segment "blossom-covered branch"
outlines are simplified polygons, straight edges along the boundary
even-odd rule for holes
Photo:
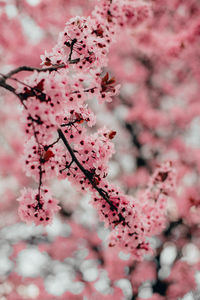
[[[58,201],[52,197],[48,187],[48,180],[52,178],[67,179],[83,191],[88,190],[92,195],[91,202],[97,210],[100,218],[111,230],[109,246],[117,246],[130,252],[136,260],[152,250],[146,238],[160,232],[165,225],[165,215],[166,199],[168,192],[174,188],[174,174],[173,167],[168,163],[160,166],[154,173],[147,190],[137,199],[127,195],[115,185],[109,183],[106,178],[108,173],[108,162],[114,152],[114,146],[111,141],[117,133],[112,129],[101,128],[91,135],[89,128],[95,125],[96,120],[94,112],[88,107],[88,101],[110,102],[120,89],[114,77],[110,76],[108,72],[104,74],[103,69],[107,66],[110,47],[121,28],[127,28],[136,26],[145,20],[150,14],[149,6],[142,2],[140,4],[127,1],[102,1],[100,5],[95,8],[91,16],[87,18],[81,17],[72,18],[66,25],[64,31],[60,33],[58,41],[52,51],[42,56],[42,62],[45,67],[41,69],[29,67],[20,67],[1,77],[2,87],[6,88],[6,79],[13,79],[17,81],[19,87],[9,90],[19,97],[24,108],[23,115],[23,126],[27,139],[24,149],[24,169],[27,175],[33,177],[38,183],[38,189],[33,190],[29,188],[24,190],[18,199],[20,203],[19,214],[23,221],[46,225],[51,223],[54,213],[59,210]],[[22,82],[11,76],[22,71],[29,71],[33,73]],[[63,143],[59,143],[61,139]]]

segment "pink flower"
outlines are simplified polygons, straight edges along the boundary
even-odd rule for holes
[[[54,213],[55,213],[60,209],[58,205],[57,206],[58,202],[56,199],[53,199],[50,193],[47,188],[43,187],[44,188],[40,191],[31,189],[32,188],[25,189],[21,192],[21,196],[16,200],[19,201],[19,207],[18,211],[20,218],[24,221],[28,223],[34,222],[37,225],[47,225],[51,223],[53,219]]]

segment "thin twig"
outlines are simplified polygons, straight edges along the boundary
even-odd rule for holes
[[[65,64],[59,64],[61,65],[56,65],[44,68],[40,68],[28,66],[21,66],[11,71],[5,75],[2,76],[7,79],[13,76],[13,75],[23,71],[33,72],[34,71],[41,72],[45,72],[49,71],[50,72],[55,71],[57,70],[65,67]]]
[[[20,101],[24,108],[27,109],[27,108],[23,101],[23,97],[19,94],[17,93],[15,88],[5,82],[5,80],[0,80],[0,87],[2,87],[7,90],[11,92],[20,99]]]
[[[90,175],[90,172],[83,167],[77,158],[75,154],[65,137],[61,129],[58,129],[57,131],[59,136],[62,140],[67,149],[71,156],[73,161],[74,161],[79,168],[88,180],[92,185],[93,187],[107,203],[110,205],[111,209],[117,211],[117,207],[115,207],[111,201],[110,202],[109,198],[105,192],[100,188],[98,188],[92,179]]]

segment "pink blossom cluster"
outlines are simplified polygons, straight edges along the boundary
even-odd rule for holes
[[[58,205],[57,206],[58,202],[56,199],[53,199],[48,189],[44,187],[43,186],[44,190],[43,190],[38,191],[39,190],[33,190],[29,188],[22,191],[21,195],[18,199],[19,203],[19,208],[18,212],[21,219],[26,222],[30,223],[34,220],[35,224],[38,225],[42,224],[43,225],[47,225],[52,222],[53,215],[60,209]]]
[[[165,163],[156,170],[149,182],[149,187],[142,193],[140,192],[137,198],[128,197],[120,194],[120,191],[116,192],[114,200],[119,209],[120,217],[125,219],[118,224],[118,221],[113,218],[116,214],[111,215],[114,220],[109,223],[114,224],[114,229],[111,233],[110,240],[110,247],[117,245],[132,253],[133,257],[140,260],[144,254],[153,252],[146,238],[160,233],[166,224],[166,211],[167,197],[170,192],[174,191],[175,185],[175,174],[171,163]],[[105,215],[102,209],[102,213]]]

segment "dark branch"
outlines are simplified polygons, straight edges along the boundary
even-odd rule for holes
[[[67,149],[71,156],[73,161],[74,161],[79,168],[91,184],[93,187],[100,195],[110,206],[111,209],[117,211],[117,206],[116,208],[110,200],[109,201],[109,196],[100,188],[98,188],[92,179],[91,175],[90,177],[90,172],[83,167],[77,158],[75,154],[65,137],[61,129],[58,129],[57,131],[59,136],[62,140]],[[120,217],[124,219],[121,215]]]
[[[23,101],[24,100],[22,96],[16,92],[15,88],[10,85],[6,83],[5,79],[4,78],[0,80],[0,87],[2,87],[7,90],[11,92],[20,99],[21,104],[23,105],[26,110],[27,108]]]
[[[6,89],[11,92],[15,94],[17,96],[18,96],[15,90],[15,88],[14,88],[10,85],[5,82],[5,80],[0,80],[0,86],[4,88],[5,89]]]
[[[22,66],[15,69],[11,71],[5,75],[2,76],[6,79],[7,79],[11,77],[15,74],[19,73],[23,71],[33,72],[34,71],[41,72],[45,72],[49,71],[50,72],[55,71],[57,70],[65,67],[65,64],[60,64],[62,65],[56,65],[49,67],[45,68],[41,68],[26,66]]]

